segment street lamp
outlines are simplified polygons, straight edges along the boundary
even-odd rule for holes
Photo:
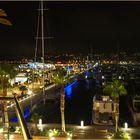
[[[124,129],[127,130],[128,128],[128,123],[126,121],[124,124]]]
[[[83,119],[80,123],[81,128],[85,127],[84,126],[84,122]]]
[[[119,75],[119,79],[122,79],[121,75],[120,77]]]
[[[102,74],[102,79],[106,79],[105,78]]]
[[[38,121],[39,121],[38,126],[38,127],[42,132],[43,130],[42,121],[41,117]]]

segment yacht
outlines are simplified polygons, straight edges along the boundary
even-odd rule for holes
[[[136,112],[140,113],[140,96],[137,95],[133,97],[133,110]]]
[[[114,125],[115,123],[115,113],[114,108],[115,110],[115,105],[116,103],[108,96],[99,95],[95,95],[93,98],[93,105],[92,116],[92,120],[94,124],[105,125]]]
[[[140,95],[135,95],[132,99],[132,106],[133,114],[133,118],[136,124],[139,122],[140,124]]]

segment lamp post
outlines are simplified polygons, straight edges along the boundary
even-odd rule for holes
[[[84,122],[83,119],[80,123],[81,128],[85,127],[84,126]]]
[[[124,130],[127,131],[128,127],[128,123],[126,121],[124,124]]]

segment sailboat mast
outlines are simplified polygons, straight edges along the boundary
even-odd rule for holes
[[[39,8],[38,9],[39,13],[38,11],[38,16],[37,27],[36,38],[35,47],[35,51],[34,62],[37,62],[37,53],[38,45],[38,41],[39,37],[38,39],[39,35],[39,31],[40,21],[40,13],[39,9],[40,11],[41,7],[39,2]]]
[[[41,29],[42,39],[41,37],[42,43],[42,57],[43,61],[42,59],[43,63],[44,61],[43,57],[44,59],[44,11],[43,7],[44,9],[43,4],[43,0],[41,0]]]
[[[41,78],[43,78],[42,82],[43,86],[43,95],[44,105],[45,103],[45,99],[46,101],[45,94],[45,86],[44,88],[45,84],[44,82],[45,80],[45,74],[44,73],[45,69],[44,56],[44,13],[43,0],[41,0],[41,37],[42,51],[42,59],[41,57],[43,65],[43,70],[42,68],[43,72],[42,73],[43,77]]]

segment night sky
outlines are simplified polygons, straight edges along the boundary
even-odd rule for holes
[[[44,8],[49,9],[44,12],[44,16],[45,36],[51,36],[55,39],[47,40],[45,42],[45,54],[49,54],[66,53],[82,53],[86,54],[91,52],[92,49],[93,54],[98,53],[117,53],[117,51],[124,51],[132,53],[135,52],[140,52],[140,2],[94,2],[96,1],[88,2],[64,2],[44,1]],[[15,1],[10,2],[6,1],[4,2],[0,1],[0,9],[5,10],[8,16],[7,17],[13,24],[13,26],[5,26],[0,23],[0,58],[5,57],[5,58],[21,56],[30,57],[34,57],[35,43],[35,38],[37,30],[37,22],[39,2],[37,1],[25,1],[21,2]],[[41,47],[39,42],[38,48],[42,48]]]

